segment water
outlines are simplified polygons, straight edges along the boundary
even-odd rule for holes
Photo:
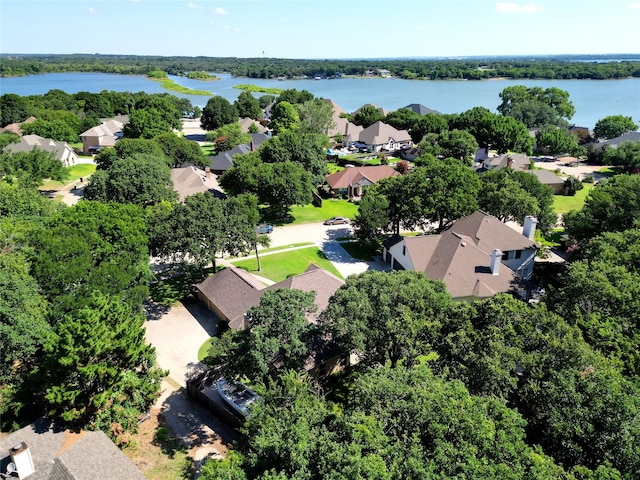
[[[237,78],[222,74],[219,81],[208,81],[194,80],[182,77],[170,77],[177,83],[193,89],[207,90],[234,102],[241,91],[233,86],[244,83],[273,88],[307,90],[316,96],[331,99],[347,111],[353,111],[367,103],[372,103],[389,111],[398,109],[412,103],[419,103],[443,113],[458,113],[476,106],[482,106],[494,111],[500,102],[499,93],[506,87],[515,85],[538,86],[543,88],[556,87],[568,91],[576,110],[571,122],[591,129],[598,120],[606,116],[620,114],[632,117],[636,123],[640,121],[640,78],[617,80],[494,80],[472,81],[442,80],[431,81],[373,78],[347,78],[323,80],[304,79],[280,81],[276,80]],[[178,94],[162,89],[159,83],[140,76],[94,73],[54,73],[22,77],[0,78],[0,93],[15,93],[22,96],[45,93],[52,89],[60,89],[69,93],[81,91],[98,92],[105,90],[157,93],[167,92],[189,99],[195,105],[203,107],[210,97]]]

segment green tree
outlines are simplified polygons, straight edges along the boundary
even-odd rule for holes
[[[144,206],[158,203],[164,200],[177,200],[177,194],[173,188],[173,184],[170,177],[170,169],[161,161],[147,155],[140,154],[115,161],[106,171],[97,171],[85,187],[84,195],[86,199],[107,202],[129,203]]]
[[[185,105],[185,100],[169,94],[145,94],[135,99],[135,110],[140,110],[155,111],[159,113],[163,122],[167,123],[170,127],[169,132],[171,129],[178,130],[182,128],[181,122],[182,112],[182,108],[190,108]]]
[[[333,119],[333,110],[330,104],[322,99],[313,99],[300,104],[295,104],[294,106],[299,118],[299,128],[302,134],[318,134],[327,135],[330,130],[335,127],[335,123]]]
[[[453,131],[445,130],[439,134],[433,133],[427,133],[419,144],[421,155],[429,155],[438,158],[454,158],[463,161],[471,166],[472,160],[478,148],[478,144],[474,136],[465,131],[454,129]],[[429,162],[422,160],[423,164],[428,165]]]
[[[401,271],[383,272],[369,271],[361,274],[348,277],[346,283],[336,291],[320,318],[321,328],[330,334],[345,354],[355,353],[363,364],[371,366],[389,363],[394,368],[400,363],[409,365],[415,362],[419,356],[430,353],[433,341],[439,334],[440,324],[452,307],[452,301],[442,282],[429,280],[422,273],[411,271]]]
[[[151,276],[147,244],[146,227],[142,210],[134,205],[110,204],[88,201],[83,201],[50,217],[29,236],[29,259],[32,266],[31,273],[37,281],[46,297],[55,307],[53,314],[67,313],[72,309],[79,308],[85,303],[92,292],[97,291],[105,295],[121,295],[133,311],[140,308],[144,299],[148,296],[148,282]]]
[[[632,121],[632,117],[621,115],[611,115],[598,120],[594,128],[594,135],[596,138],[611,139],[619,136],[630,131],[634,131],[638,129],[638,125]]]
[[[18,95],[8,93],[10,94],[4,94],[0,96],[0,127],[4,127],[9,124],[22,122],[29,117],[29,107],[25,98]]]
[[[186,164],[189,164],[203,168],[211,163],[202,152],[198,143],[178,136],[172,132],[168,132],[159,136],[154,139],[160,146],[165,156],[169,159],[171,166],[176,167]]]
[[[62,141],[70,143],[74,143],[78,141],[78,132],[64,121],[60,120],[49,121],[41,119],[38,119],[33,122],[26,124],[21,127],[24,134],[34,134],[44,138],[50,138],[57,141]]]
[[[242,91],[238,97],[234,104],[238,112],[239,117],[244,118],[250,118],[256,120],[262,119],[262,110],[257,99],[248,91]]]
[[[24,187],[34,187],[40,185],[44,179],[49,179],[61,181],[65,178],[66,174],[64,167],[60,161],[56,159],[53,153],[44,151],[36,147],[30,151],[25,151],[13,153],[5,152],[0,153],[0,176],[4,176],[7,180],[13,178],[17,178]]]
[[[390,125],[397,129],[402,130],[406,130],[410,131],[413,127],[416,122],[421,118],[419,114],[407,108],[402,108],[395,111],[390,112],[385,118],[384,122]]]
[[[502,115],[511,116],[526,123],[528,127],[534,127],[549,123],[557,124],[570,119],[575,112],[575,108],[569,98],[569,93],[556,87],[544,89],[540,87],[526,87],[522,85],[507,87],[500,93],[501,103],[497,109]],[[553,122],[549,122],[549,108],[556,114]]]
[[[129,121],[125,125],[123,129],[123,136],[126,138],[136,138],[151,139],[164,133],[171,132],[172,128],[170,124],[163,118],[163,114],[159,111],[155,109],[141,110],[135,109],[130,115]]]
[[[430,162],[427,166],[419,169],[416,173],[421,175],[420,188],[421,188],[420,197],[425,219],[438,225],[438,230],[442,230],[453,223],[456,219],[470,214],[477,210],[477,198],[481,188],[481,183],[477,175],[460,161],[452,158],[448,158],[441,161]]]
[[[64,208],[63,204],[51,201],[40,193],[35,187],[24,187],[18,182],[8,183],[0,180],[0,218],[11,218],[46,217]]]
[[[85,306],[68,315],[57,324],[56,333],[45,345],[46,355],[41,370],[35,374],[42,377],[46,391],[44,398],[48,405],[50,414],[60,415],[64,420],[83,427],[101,428],[107,431],[116,423],[126,431],[136,430],[138,415],[155,401],[164,372],[155,367],[155,350],[144,340],[144,317],[140,314],[132,315],[131,310],[117,297],[93,294]]]
[[[364,105],[354,114],[353,119],[353,123],[357,125],[362,126],[365,128],[379,121],[384,121],[385,117],[380,108],[373,105]]]
[[[582,181],[578,178],[572,175],[565,180],[564,185],[568,195],[573,196],[580,190],[584,188]]]
[[[385,195],[376,190],[370,189],[360,202],[358,210],[353,221],[354,232],[360,241],[366,244],[373,245],[381,247],[384,232],[387,231],[389,224],[389,211],[388,213],[389,202]]]
[[[605,149],[604,158],[604,162],[612,165],[619,166],[627,173],[638,173],[640,170],[640,141],[626,141],[615,147],[610,147]]]
[[[201,121],[202,128],[206,130],[215,130],[225,125],[237,122],[239,117],[236,107],[223,97],[219,96],[214,96],[208,100],[208,101],[202,112]]]
[[[280,101],[272,108],[271,121],[271,126],[276,134],[280,134],[286,130],[294,130],[300,127],[299,126],[300,118],[293,104],[286,101]]]
[[[242,132],[242,126],[238,123],[233,123],[224,125],[212,132],[207,133],[207,141],[214,141],[216,145],[216,151],[220,152],[230,150],[239,145],[245,143],[249,143],[251,140],[251,136]]]
[[[431,134],[441,134],[449,129],[447,121],[442,115],[431,113],[424,115],[417,118],[410,127],[409,132],[413,142],[417,143],[421,142],[426,135]]]
[[[276,379],[279,371],[292,369],[299,372],[304,370],[304,365],[310,354],[308,344],[312,331],[312,325],[306,316],[315,312],[314,293],[293,289],[266,290],[261,297],[259,306],[250,308],[245,316],[246,322],[244,331],[229,331],[224,334],[219,346],[213,348],[218,350],[218,357],[210,360],[214,363],[224,363],[226,375],[236,375],[249,378],[253,382],[267,383],[269,379]]]
[[[276,136],[270,139],[261,146],[260,153],[261,160],[266,163],[277,163],[289,161],[299,164],[311,175],[312,181],[315,185],[322,184],[327,171],[326,162],[326,149],[328,146],[328,139],[325,134],[309,133],[302,133],[298,130],[286,130]]]
[[[536,150],[544,153],[551,154],[568,153],[572,155],[580,155],[586,152],[578,143],[578,138],[566,129],[550,125],[544,125],[536,131]]]
[[[578,211],[571,211],[564,215],[565,226],[570,234],[579,241],[583,241],[605,232],[623,231],[632,228],[640,219],[640,176],[632,175],[618,175],[605,182],[601,181],[589,193],[582,209]]]
[[[299,90],[295,89],[288,89],[281,92],[277,99],[277,103],[283,102],[287,102],[291,104],[300,104],[314,99],[313,94],[306,90]]]

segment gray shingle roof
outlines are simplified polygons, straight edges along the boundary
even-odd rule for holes
[[[124,455],[110,439],[102,431],[89,431],[71,432],[46,419],[41,419],[1,439],[0,440],[0,472],[4,473],[10,460],[9,450],[17,444],[24,442],[28,445],[36,472],[29,476],[29,480],[119,480],[123,479],[144,480],[144,476]]]

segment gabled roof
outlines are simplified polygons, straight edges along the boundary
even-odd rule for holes
[[[170,172],[171,179],[174,185],[174,189],[179,195],[180,201],[184,201],[186,197],[197,193],[208,192],[219,198],[225,198],[224,194],[220,189],[215,175],[200,169],[193,166],[178,168],[172,168]]]
[[[2,128],[0,131],[5,131],[17,134],[17,135],[22,136],[22,132],[21,127],[22,125],[31,123],[35,121],[37,119],[33,116],[31,116],[22,122],[18,122],[9,124]]]
[[[552,172],[548,170],[542,169],[537,169],[535,170],[527,170],[526,172],[531,174],[537,177],[540,182],[546,185],[556,185],[560,184],[564,185],[564,179],[556,175]]]
[[[339,115],[342,113],[346,113],[346,111],[335,102],[331,99],[324,99],[324,101],[330,105],[335,114]]]
[[[236,155],[242,155],[254,151],[260,147],[263,143],[269,139],[269,136],[264,133],[251,134],[252,140],[248,143],[239,145],[228,151],[222,152],[217,155],[208,157],[211,161],[210,166],[211,170],[216,171],[225,171],[233,166],[233,157]]]
[[[230,266],[218,272],[196,285],[197,289],[226,316],[229,322],[229,327],[236,330],[244,328],[244,315],[249,308],[259,305],[260,299],[265,286],[257,280],[254,276],[243,270],[233,266]]]
[[[314,264],[311,264],[306,271],[301,274],[293,276],[266,288],[269,290],[278,289],[278,288],[297,289],[307,292],[316,292],[315,302],[318,309],[318,314],[328,306],[330,297],[334,294],[336,290],[342,286],[345,282],[331,273],[321,268]],[[312,315],[310,321],[316,324],[317,315]]]
[[[525,170],[530,168],[530,157],[522,154],[509,153],[507,154],[503,154],[493,157],[489,157],[484,160],[481,169],[484,170],[490,170],[506,168],[510,165],[513,170]]]
[[[441,114],[441,112],[431,109],[421,104],[412,103],[402,108],[408,109],[420,115],[424,115],[432,113],[433,114]]]
[[[387,165],[381,165],[379,166],[347,167],[342,171],[331,174],[326,177],[326,182],[333,190],[344,189],[358,184],[363,178],[374,184],[382,179],[400,175],[394,168]]]
[[[243,132],[248,134],[250,126],[252,125],[256,125],[258,129],[259,133],[263,133],[267,131],[267,128],[265,127],[259,122],[253,119],[246,117],[239,120],[239,123]]]
[[[44,138],[33,134],[21,136],[19,143],[11,143],[5,147],[5,151],[14,153],[33,150],[34,148],[38,148],[44,151],[53,153],[58,160],[63,161],[67,160],[70,157],[76,157],[75,153],[71,147],[66,142],[60,141],[55,141],[49,138]]]
[[[29,448],[35,471],[26,478],[30,480],[93,480],[97,479],[112,480],[130,479],[135,480],[144,480],[144,476],[102,431],[89,431],[71,432],[45,419],[41,419],[1,439],[0,440],[0,472],[4,473],[10,460],[10,449],[23,441]]]
[[[328,305],[329,299],[344,282],[334,275],[313,264],[303,273],[293,276],[273,285],[266,287],[253,276],[244,270],[231,266],[209,277],[195,287],[229,319],[229,327],[236,330],[244,328],[244,315],[251,307],[258,306],[262,295],[267,289],[271,290],[281,288],[294,288],[309,292],[316,292],[315,302],[318,308],[317,313],[321,312]],[[312,314],[308,319],[315,324],[317,316]]]
[[[622,135],[599,143],[598,145],[601,149],[602,145],[617,146],[622,143],[628,141],[636,142],[640,141],[640,132],[636,131],[631,131],[633,132],[628,132]]]
[[[94,127],[80,134],[81,137],[85,136],[94,137],[114,136],[118,133],[122,131],[124,123],[114,119],[110,119],[105,121],[100,125]]]
[[[362,110],[362,108],[367,107],[373,107],[380,111],[385,117],[388,113],[386,110],[371,103],[367,103],[359,108],[353,112],[352,111],[352,116],[354,116]]]
[[[390,140],[394,140],[396,142],[410,142],[411,138],[407,130],[398,130],[390,125],[386,124],[381,121],[378,121],[363,130],[359,136],[359,141],[368,145],[380,145],[387,144]]]
[[[450,227],[447,230],[469,238],[478,248],[486,253],[490,254],[493,249],[497,248],[503,251],[534,249],[537,247],[536,243],[510,227],[495,217],[479,210],[470,215],[459,219]]]

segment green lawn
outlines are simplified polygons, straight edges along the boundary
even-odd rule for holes
[[[310,247],[280,253],[260,256],[262,267],[261,271],[257,272],[257,262],[255,258],[232,262],[235,266],[246,269],[248,271],[259,275],[275,282],[279,282],[290,276],[302,273],[313,263],[341,278],[343,278],[333,265],[324,255],[320,249],[316,247]]]
[[[344,242],[340,242],[340,244],[352,257],[356,259],[365,261],[369,261],[373,260],[373,256],[379,254],[375,247],[369,246],[364,245],[358,241],[348,241]]]
[[[319,208],[312,205],[298,206],[291,207],[291,214],[294,218],[293,224],[316,223],[323,221],[334,216],[341,216],[353,219],[358,210],[358,205],[351,203],[346,200],[337,200],[325,199],[323,202],[323,207]]]
[[[554,211],[557,213],[566,213],[572,210],[577,210],[581,209],[589,192],[594,188],[594,184],[585,184],[583,189],[578,191],[575,196],[555,195],[554,198]]]
[[[96,164],[77,164],[66,168],[65,169],[66,178],[64,181],[60,182],[52,180],[48,180],[44,182],[41,189],[52,190],[63,187],[68,184],[77,181],[81,178],[85,179],[95,172],[96,168]]]

